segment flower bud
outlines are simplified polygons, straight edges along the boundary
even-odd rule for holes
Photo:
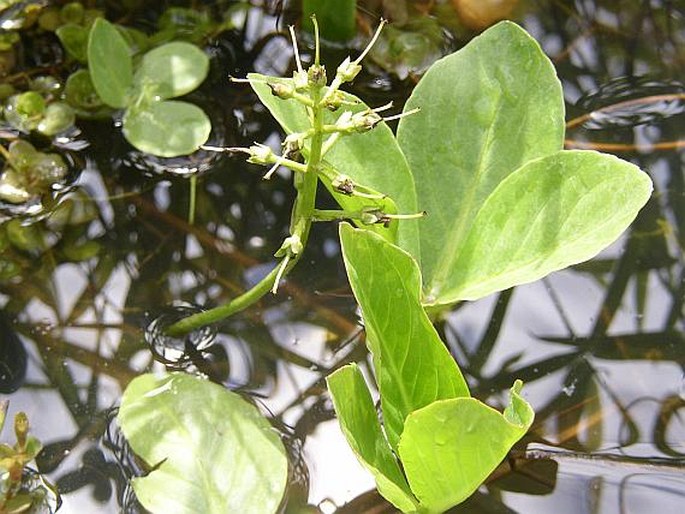
[[[360,72],[362,68],[357,62],[352,62],[349,56],[337,67],[337,75],[342,82],[351,82]]]
[[[366,132],[371,130],[377,126],[383,119],[382,117],[375,112],[370,110],[369,110],[353,115],[352,120],[352,125],[354,126],[354,130],[358,132]]]
[[[325,99],[324,103],[324,107],[331,111],[335,111],[344,103],[345,99],[344,94],[339,91],[334,91],[329,97]]]
[[[316,64],[313,64],[308,70],[308,84],[313,87],[318,87],[320,88],[326,86],[327,80],[325,66]]]
[[[295,86],[289,83],[278,82],[274,83],[269,83],[268,85],[270,88],[273,95],[284,100],[292,98],[295,91]]]

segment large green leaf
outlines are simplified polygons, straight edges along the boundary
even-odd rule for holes
[[[355,363],[338,370],[327,377],[327,383],[341,428],[348,442],[360,461],[374,476],[379,492],[404,513],[416,511],[417,503],[382,431],[372,399],[361,372]]]
[[[211,131],[211,123],[205,113],[197,106],[186,102],[171,100],[167,101],[152,101],[144,108],[127,111],[123,121],[123,132],[127,140],[134,146],[144,152],[163,157],[172,157],[189,154],[197,150],[199,146],[206,142]]]
[[[103,102],[112,107],[123,108],[128,105],[129,91],[133,82],[132,61],[129,48],[124,39],[114,25],[102,18],[97,18],[91,29],[88,41],[87,53],[91,79],[96,90]]]
[[[536,280],[551,272],[591,258],[612,242],[626,229],[649,198],[652,190],[651,179],[635,166],[613,156],[590,151],[562,151],[556,154],[530,162],[505,179],[489,197],[479,212],[456,260],[449,284],[445,284],[440,298],[452,302],[458,300],[472,300],[515,285]]]
[[[532,423],[534,416],[532,408],[519,394],[522,382],[518,382],[511,388],[511,402],[502,414],[473,398],[461,398],[438,401],[411,414],[407,419],[399,446],[399,454],[412,490],[424,508],[431,512],[443,512],[469,497],[504,458],[514,443],[524,435]]]
[[[326,161],[340,172],[362,185],[389,197],[395,203],[397,212],[406,213],[417,213],[416,198],[413,180],[406,161],[390,128],[383,121],[369,132],[342,137],[325,156]],[[295,100],[284,100],[274,96],[266,82],[270,78],[257,74],[249,74],[250,83],[260,99],[288,134],[308,130],[310,126],[305,108]],[[418,252],[418,224],[421,220],[402,222],[403,230],[401,243],[403,247]],[[357,211],[375,203],[367,199],[346,196],[335,192],[333,195],[342,208],[349,211]],[[369,108],[354,95],[344,94],[345,100],[355,105],[343,105],[342,109],[360,112]],[[374,231],[380,233],[390,240],[397,241],[395,234],[388,237],[388,230],[381,227],[368,227]],[[333,124],[339,113],[327,113],[326,123]],[[398,222],[393,222],[391,226],[393,230],[397,230]],[[327,187],[333,192],[329,181],[323,180]],[[388,208],[387,198],[383,207]]]
[[[178,373],[161,378],[148,374],[136,378],[128,386],[122,398],[118,419],[122,430],[133,451],[151,467],[158,466],[145,477],[133,479],[135,493],[142,505],[155,514],[223,514],[230,511],[251,514],[273,513],[277,511],[285,489],[288,472],[286,452],[277,433],[256,408],[236,394],[208,381]]]
[[[385,430],[392,447],[396,449],[407,415],[437,400],[469,396],[468,388],[454,360],[440,339],[420,303],[420,275],[417,264],[409,254],[373,233],[362,229],[353,229],[349,224],[341,224],[340,235],[346,269],[355,296],[361,307],[365,324],[368,345],[374,357],[375,370],[379,385]]]
[[[209,68],[209,59],[201,49],[194,45],[184,42],[171,42],[151,50],[145,54],[135,76],[135,81],[140,88],[151,87],[155,96],[162,100],[187,94],[197,88],[206,78]]]
[[[428,211],[428,216],[419,222],[420,254],[403,242],[411,238],[402,232],[411,226],[400,224],[399,244],[412,253],[420,263],[424,282],[424,292],[429,303],[445,303],[442,290],[449,286],[465,238],[482,203],[505,177],[529,160],[555,153],[562,148],[564,131],[564,106],[560,83],[550,62],[533,39],[521,28],[511,22],[502,22],[474,38],[465,48],[434,63],[414,90],[404,111],[419,107],[421,111],[400,121],[397,138],[410,166],[416,188],[418,209]]]

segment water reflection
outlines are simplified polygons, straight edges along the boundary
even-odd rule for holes
[[[352,513],[394,511],[373,491],[373,481],[359,468],[337,427],[322,377],[348,362],[358,361],[367,372],[367,357],[353,299],[349,296],[333,226],[317,225],[301,265],[275,297],[266,297],[254,308],[226,321],[191,342],[144,339],[149,316],[174,302],[210,306],[237,295],[276,263],[271,255],[286,234],[293,193],[285,177],[263,182],[257,170],[236,158],[211,156],[183,167],[204,170],[198,181],[196,223],[187,222],[189,181],[140,171],[163,170],[168,164],[144,162],[123,150],[120,135],[101,125],[88,126],[92,146],[83,151],[89,167],[52,216],[29,225],[5,223],[1,226],[0,290],[5,320],[0,373],[3,394],[13,391],[11,409],[28,411],[36,434],[47,446],[37,464],[65,492],[65,512],[137,512],[126,480],[140,471],[111,423],[111,411],[126,384],[141,372],[179,365],[193,367],[219,383],[256,395],[292,440],[290,510]],[[670,2],[621,3],[586,0],[582,2],[522,2],[515,16],[553,55],[567,94],[569,127],[566,144],[617,150],[653,174],[657,193],[625,238],[598,258],[540,282],[457,308],[439,327],[477,395],[496,405],[515,378],[522,378],[538,416],[530,435],[475,496],[453,512],[679,512],[683,491],[683,326],[685,217],[682,164],[685,14]],[[280,50],[281,36],[273,35],[277,12],[250,11],[245,29],[226,32],[210,44],[218,69],[204,92],[213,101],[226,132],[217,136],[233,147],[281,137],[279,129],[245,86],[227,84],[226,75],[243,76],[254,69],[284,71],[290,64]],[[359,77],[353,91],[377,105],[393,98],[399,108],[414,82],[380,69]],[[375,19],[381,8],[379,2],[361,2],[363,19]],[[474,34],[461,28],[444,43],[458,47]],[[336,63],[340,48],[325,49]],[[283,19],[294,20],[297,13],[284,11]]]

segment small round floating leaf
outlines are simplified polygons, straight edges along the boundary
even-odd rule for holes
[[[87,52],[89,32],[87,28],[70,23],[58,28],[55,32],[64,48],[71,57],[82,63],[86,63],[88,60]]]
[[[149,465],[158,467],[146,476],[134,479],[133,488],[141,504],[154,514],[222,514],[232,512],[247,514],[269,514],[277,511],[286,486],[288,465],[285,449],[277,433],[256,408],[237,395],[214,383],[184,374],[174,374],[161,378],[148,374],[132,380],[123,396],[118,416],[121,428],[133,451]]]
[[[73,109],[65,103],[61,102],[57,102],[49,105],[46,109],[44,117],[37,127],[38,131],[48,136],[53,136],[73,126],[75,119],[75,114]]]
[[[173,98],[189,93],[198,87],[206,77],[209,69],[209,59],[202,50],[191,44],[183,42],[174,42],[165,44],[146,53],[136,74],[136,81],[139,85],[152,83],[156,85],[155,94],[161,99]]]
[[[124,108],[128,103],[128,91],[133,82],[132,60],[129,48],[126,42],[114,25],[99,17],[94,22],[90,32],[87,51],[89,67],[94,87],[100,97],[106,104],[116,108]]]
[[[123,124],[123,132],[127,140],[135,147],[141,151],[162,157],[173,157],[190,154],[195,151],[208,139],[211,129],[210,121],[204,112],[198,107],[189,103],[177,101],[152,102],[146,110],[127,112]]]
[[[73,107],[79,116],[88,119],[108,116],[111,112],[111,108],[105,105],[95,89],[89,71],[82,69],[75,72],[69,76],[66,82],[64,94],[66,102]]]

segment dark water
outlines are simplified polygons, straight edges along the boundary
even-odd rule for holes
[[[618,154],[647,170],[655,183],[655,195],[623,238],[593,261],[527,285],[457,308],[439,327],[477,396],[498,407],[515,377],[526,381],[525,394],[538,414],[529,435],[459,513],[681,513],[685,499],[685,342],[684,337],[685,153],[685,5],[675,1],[580,1],[522,2],[514,16],[540,42],[557,67],[567,99],[567,147],[594,148]],[[261,169],[243,163],[241,159],[202,153],[192,159],[156,160],[134,152],[108,123],[80,123],[78,160],[84,167],[73,190],[62,199],[62,218],[47,217],[28,226],[7,218],[0,227],[3,239],[0,293],[2,339],[0,375],[3,397],[11,400],[10,415],[24,409],[32,424],[32,432],[47,445],[38,466],[62,491],[63,513],[114,512],[133,507],[125,478],[136,467],[110,420],[122,390],[139,373],[163,368],[158,355],[177,360],[181,351],[151,351],[143,329],[175,301],[210,306],[232,297],[258,279],[275,264],[272,255],[287,233],[293,190],[288,176],[261,181]],[[347,361],[366,359],[354,303],[345,279],[334,225],[317,224],[303,260],[277,295],[219,325],[211,354],[190,363],[229,387],[257,395],[288,433],[293,445],[293,480],[287,512],[362,513],[394,512],[373,490],[373,479],[359,467],[339,432],[322,378]],[[213,116],[213,144],[244,146],[256,141],[278,141],[281,131],[245,86],[228,84],[227,75],[242,76],[251,71],[284,73],[291,64],[287,41],[273,31],[296,18],[294,7],[274,4],[248,11],[246,25],[207,42],[213,67],[206,85],[190,97]],[[401,62],[388,70],[375,63],[356,82],[352,91],[374,106],[393,100],[399,110],[417,77]],[[423,64],[465,44],[473,33],[454,26],[439,45],[420,55]],[[360,27],[373,26],[380,15],[397,15],[402,2],[360,2]],[[200,169],[195,224],[187,223],[189,180],[169,173]],[[324,50],[324,61],[338,63],[349,50],[332,46]],[[440,8],[443,26],[454,22],[446,4]],[[145,18],[152,18],[159,4],[152,1]],[[35,40],[25,52],[40,52]]]

